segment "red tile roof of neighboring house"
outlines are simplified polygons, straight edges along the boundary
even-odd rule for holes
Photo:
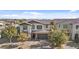
[[[54,21],[58,24],[63,22],[67,22],[72,24],[79,23],[79,19],[54,19]]]

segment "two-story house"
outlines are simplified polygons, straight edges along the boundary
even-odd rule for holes
[[[32,39],[38,40],[43,39],[48,39],[48,35],[50,28],[50,21],[52,20],[32,20],[28,22],[32,24],[32,31],[31,35]]]
[[[24,32],[28,32],[30,34],[31,38],[31,39],[36,40],[44,39],[48,39],[48,35],[50,28],[50,24],[51,20],[31,20],[26,23],[24,23],[20,24],[20,31]]]

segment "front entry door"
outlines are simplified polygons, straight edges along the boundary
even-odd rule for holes
[[[79,41],[79,39],[78,34],[75,34],[75,42],[78,43]]]

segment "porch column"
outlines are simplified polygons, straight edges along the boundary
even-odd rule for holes
[[[37,30],[37,25],[35,25],[35,30]]]
[[[23,26],[20,26],[20,32],[24,31],[23,30]]]
[[[37,34],[35,34],[35,40],[37,40]]]
[[[74,40],[76,32],[76,28],[75,30],[76,26],[77,25],[73,25],[72,32],[72,40]]]

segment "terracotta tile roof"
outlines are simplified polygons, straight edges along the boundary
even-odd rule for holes
[[[43,24],[51,24],[49,23],[53,20],[32,20],[28,21],[30,23],[35,22]]]
[[[54,21],[58,24],[63,22],[67,22],[72,24],[79,23],[79,19],[54,19]]]
[[[19,24],[21,25],[25,25],[23,24],[32,25],[30,23],[24,22],[24,23]]]

